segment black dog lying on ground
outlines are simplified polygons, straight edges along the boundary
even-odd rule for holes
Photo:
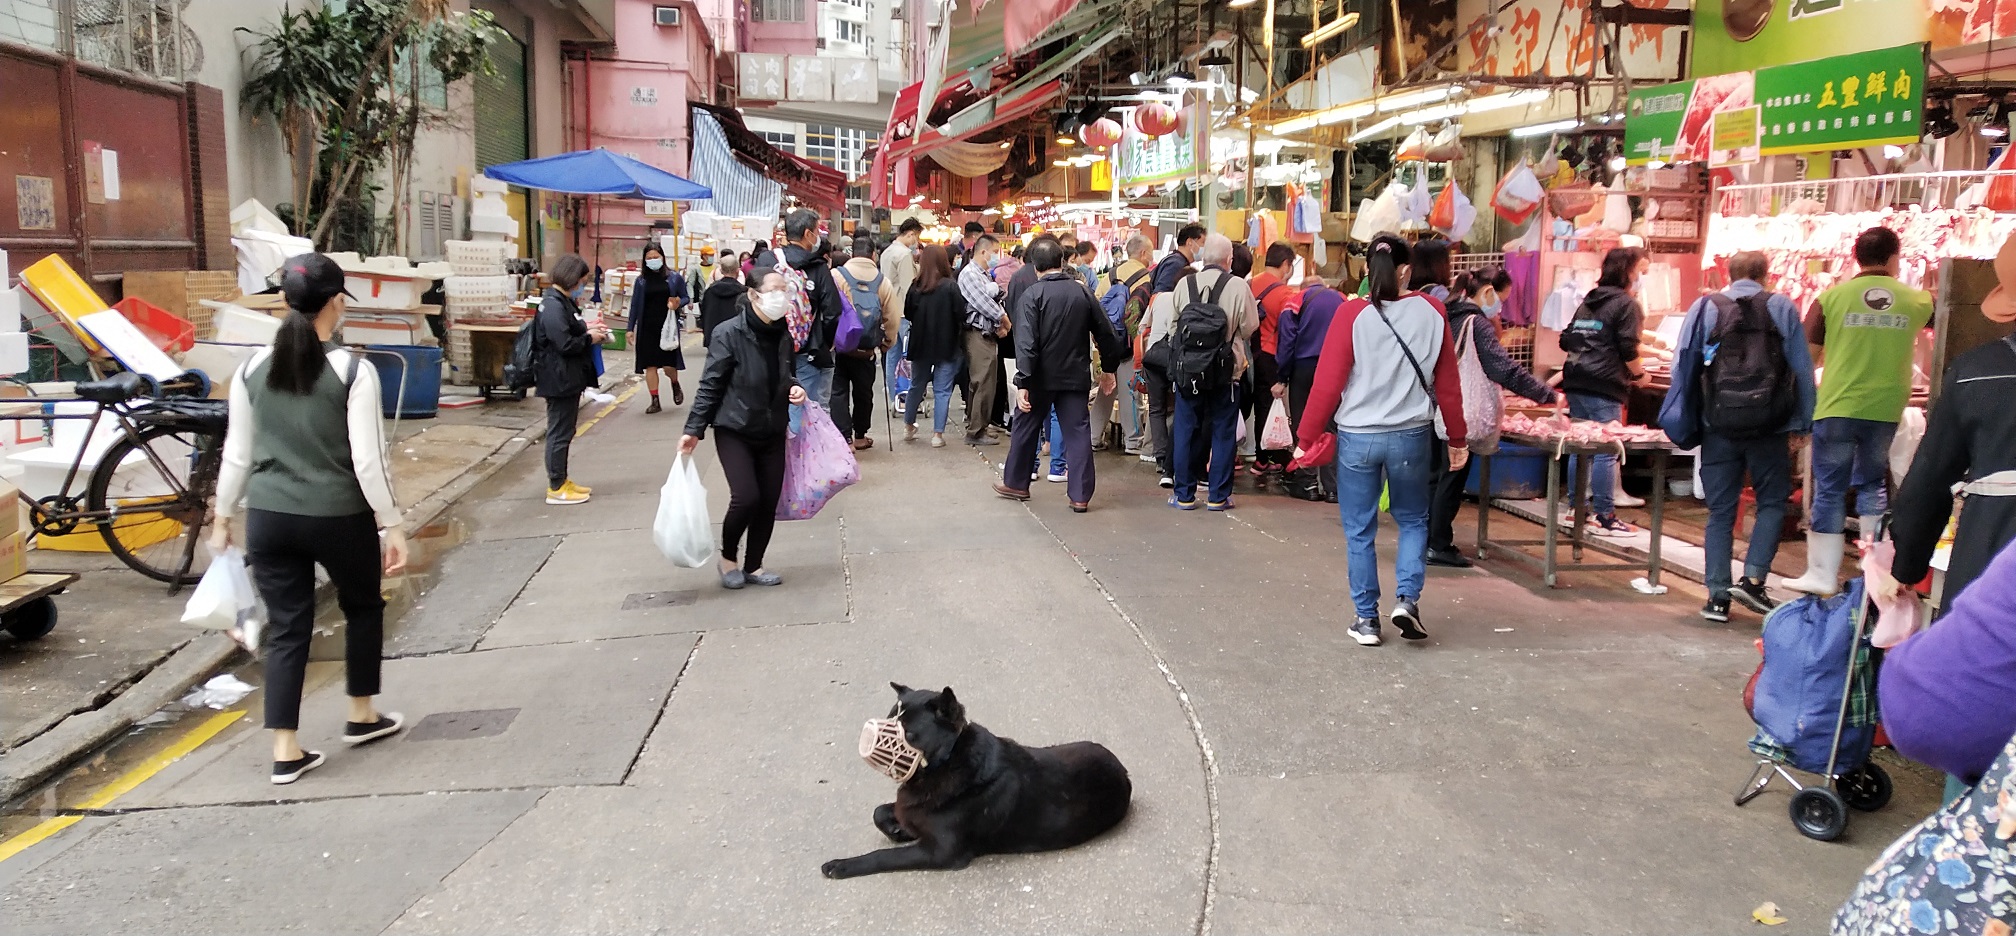
[[[875,808],[872,824],[900,846],[827,862],[820,868],[826,877],[840,879],[891,871],[964,868],[977,855],[1062,849],[1084,843],[1117,825],[1128,812],[1132,785],[1125,768],[1107,748],[1091,741],[1031,749],[970,722],[950,686],[936,693],[891,683],[899,698],[888,718],[900,720],[903,739],[922,762],[899,785],[895,801]]]

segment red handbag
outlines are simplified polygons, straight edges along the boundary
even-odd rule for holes
[[[1293,471],[1311,467],[1319,467],[1334,461],[1336,450],[1336,438],[1334,432],[1326,432],[1319,437],[1311,448],[1306,449],[1289,463],[1288,470]]]

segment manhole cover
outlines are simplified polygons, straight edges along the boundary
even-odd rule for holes
[[[652,608],[693,605],[697,600],[698,590],[678,590],[657,592],[633,593],[626,596],[621,606],[621,610],[635,610]]]
[[[476,710],[432,714],[425,717],[408,732],[410,741],[457,740],[495,736],[504,733],[519,712],[519,707],[506,709]]]

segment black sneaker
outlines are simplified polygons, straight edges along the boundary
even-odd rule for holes
[[[1730,597],[1748,609],[1760,615],[1767,614],[1779,604],[1768,593],[1763,582],[1745,577],[1737,582],[1731,589]]]
[[[1411,600],[1402,600],[1397,602],[1390,616],[1393,622],[1406,640],[1424,640],[1428,635],[1421,625],[1419,611],[1415,602]]]
[[[404,716],[398,713],[381,713],[376,721],[367,723],[346,722],[342,742],[351,745],[361,745],[396,733],[404,728]]]
[[[1350,627],[1348,633],[1357,643],[1363,646],[1378,646],[1382,642],[1380,625],[1377,619],[1355,618],[1355,623]]]
[[[1454,548],[1446,550],[1431,549],[1427,550],[1425,560],[1428,565],[1456,568],[1471,568],[1474,563]]]
[[[1700,611],[1700,615],[1703,619],[1713,622],[1724,623],[1729,622],[1730,598],[1726,596],[1718,598],[1711,597]]]
[[[274,761],[271,782],[276,785],[291,784],[306,772],[322,765],[325,760],[324,755],[317,751],[305,751],[303,757],[289,761]]]

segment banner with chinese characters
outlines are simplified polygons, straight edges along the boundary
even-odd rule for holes
[[[1755,81],[1755,99],[1762,107],[1762,151],[1765,155],[1915,142],[1920,139],[1925,62],[1923,46],[1914,44],[1758,70]]]
[[[1114,148],[1114,182],[1124,188],[1177,180],[1195,175],[1199,170],[1201,142],[1198,128],[1202,123],[1193,105],[1184,109],[1176,130],[1158,137],[1149,137],[1134,130],[1131,120],[1126,122],[1122,138]]]
[[[1698,0],[1695,5],[1691,60],[1694,75],[1707,76],[1789,64],[1806,60],[1817,51],[1852,53],[1892,47],[1902,43],[1928,43],[1934,54],[2016,36],[2016,5],[1996,0]]]
[[[1761,124],[1760,119],[1761,107],[1752,106],[1716,112],[1712,121],[1709,165],[1714,168],[1755,163],[1760,157]]]
[[[1627,99],[1625,153],[1628,163],[1700,161],[1729,166],[1753,157],[1716,144],[1718,118],[1733,133],[1739,119],[1718,116],[1755,107],[1758,127],[1755,156],[1915,142],[1919,138],[1925,65],[1923,45],[1914,44],[1744,72],[1737,72],[1633,90]]]

